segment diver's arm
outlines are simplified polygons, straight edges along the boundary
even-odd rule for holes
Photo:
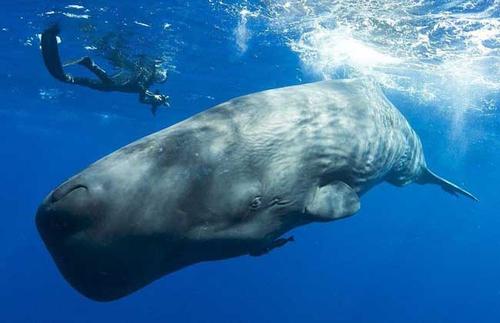
[[[153,93],[147,90],[143,90],[139,92],[139,101],[142,103],[151,105],[151,111],[154,117],[156,114],[159,104],[158,104],[155,102]]]
[[[158,108],[158,107],[162,105],[169,106],[168,100],[168,96],[157,93],[153,93],[148,90],[144,90],[146,91],[141,91],[139,94],[139,101],[142,103],[151,105],[151,110],[154,116],[155,114],[156,116],[156,112]]]
[[[148,90],[144,90],[146,91],[140,91],[139,94],[139,99],[141,103],[149,104],[164,105],[168,105],[168,101],[169,97],[165,95],[163,95],[159,93],[154,93]]]
[[[140,91],[139,94],[139,102],[142,103],[146,104],[150,104],[150,103],[147,97],[147,93],[145,93],[150,91]]]

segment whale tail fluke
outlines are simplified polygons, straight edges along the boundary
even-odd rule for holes
[[[472,199],[475,201],[480,201],[473,194],[453,183],[435,174],[431,171],[429,169],[425,168],[419,180],[420,183],[424,184],[428,183],[431,184],[435,184],[441,186],[441,188],[447,192],[456,196],[460,194]]]

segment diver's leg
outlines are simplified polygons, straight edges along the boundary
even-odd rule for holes
[[[83,86],[88,87],[92,89],[103,91],[108,91],[109,87],[107,86],[100,80],[93,79],[80,77],[70,77],[72,78],[69,80],[69,84],[70,83]]]
[[[82,57],[73,61],[68,62],[63,65],[63,67],[65,67],[79,64],[80,65],[81,65],[83,60],[84,60],[89,57]]]
[[[105,70],[95,63],[90,57],[86,56],[76,61],[75,64],[78,64],[83,66],[90,70],[93,73],[104,83],[112,83],[111,79],[108,75]]]

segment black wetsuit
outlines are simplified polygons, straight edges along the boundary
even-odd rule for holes
[[[152,111],[154,115],[159,105],[167,105],[168,97],[157,93],[152,93],[148,89],[154,82],[154,69],[144,67],[132,72],[124,70],[112,75],[108,75],[105,70],[100,67],[88,57],[84,57],[68,65],[78,64],[85,67],[98,77],[96,79],[81,77],[76,77],[64,72],[63,66],[61,63],[56,36],[60,33],[57,25],[43,31],[41,38],[41,43],[42,53],[45,65],[50,74],[57,79],[63,82],[85,86],[96,90],[109,92],[114,91],[133,93],[138,93],[140,102],[152,105]]]

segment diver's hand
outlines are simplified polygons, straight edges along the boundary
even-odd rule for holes
[[[167,95],[159,94],[155,94],[153,97],[157,105],[163,105],[167,107],[170,107],[170,103],[167,101],[171,98]]]
[[[156,102],[161,105],[163,105],[169,107],[170,105],[168,101],[169,100],[169,96],[164,95],[160,94],[156,94],[153,96],[155,101]]]
[[[169,96],[163,95],[164,98],[163,105],[167,107],[170,107],[169,98]]]
[[[169,107],[170,105],[168,101],[169,97],[165,95],[157,94],[153,95],[152,96],[153,102],[151,107],[151,111],[154,116],[156,116],[156,113],[159,106],[162,105]]]

